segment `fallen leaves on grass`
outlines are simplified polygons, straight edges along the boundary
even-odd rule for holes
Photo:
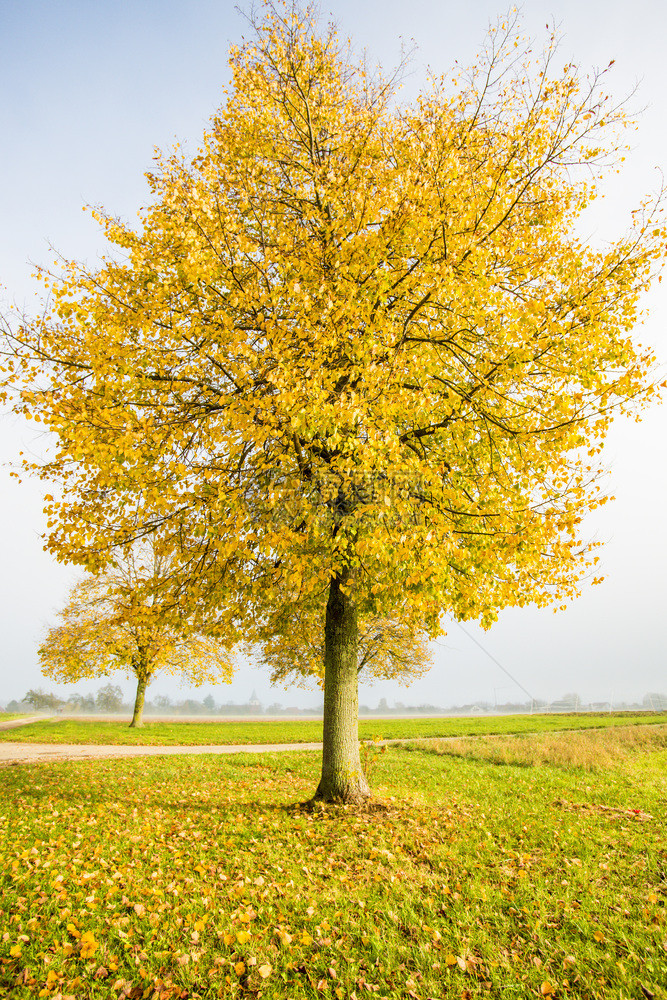
[[[664,938],[663,908],[656,887],[658,823],[629,829],[626,843],[598,809],[548,809],[556,796],[566,802],[579,793],[578,779],[563,776],[558,786],[521,775],[489,782],[487,765],[392,750],[383,756],[377,779],[392,783],[392,797],[355,808],[285,806],[313,788],[315,758],[284,758],[256,770],[252,761],[162,760],[41,766],[1,773],[0,883],[6,903],[0,933],[0,992],[23,990],[16,997],[67,995],[116,1000],[146,996],[148,1000],[259,994],[302,1000],[311,996],[415,998],[479,995],[512,983],[526,996],[538,996],[546,983],[574,998],[599,993],[598,975],[629,996],[643,972],[639,958]]]
[[[653,819],[652,815],[638,808],[624,808],[614,807],[599,803],[579,802],[572,802],[560,799],[553,802],[552,805],[565,809],[572,810],[580,810],[597,811],[638,821],[643,822],[649,821]]]

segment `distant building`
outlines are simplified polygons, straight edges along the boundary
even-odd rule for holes
[[[262,706],[260,701],[254,688],[248,704],[251,713],[261,713],[262,709]]]
[[[581,711],[581,700],[577,694],[567,694],[561,699],[550,703],[547,709],[548,712],[557,713],[575,713]]]
[[[644,708],[656,712],[664,712],[667,708],[667,696],[666,694],[655,692],[645,694],[645,696],[642,703]]]

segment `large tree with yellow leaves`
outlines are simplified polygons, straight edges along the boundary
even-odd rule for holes
[[[649,397],[652,358],[630,340],[639,298],[663,254],[665,233],[642,205],[627,235],[598,249],[582,240],[577,224],[605,170],[619,159],[623,111],[602,93],[600,75],[584,80],[571,65],[556,73],[549,42],[540,61],[523,51],[512,26],[498,24],[469,74],[431,79],[420,97],[407,102],[390,81],[354,62],[333,28],[321,30],[312,11],[266,4],[252,40],[231,52],[231,84],[194,160],[173,152],[149,177],[153,198],[136,230],[96,211],[115,252],[95,271],[70,263],[62,276],[47,276],[52,303],[44,317],[16,334],[12,367],[22,386],[18,406],[39,417],[56,436],[56,451],[41,473],[62,480],[62,499],[50,502],[49,547],[59,558],[101,563],[110,548],[146,533],[181,560],[179,585],[220,630],[234,629],[248,636],[282,610],[320,600],[324,613],[324,753],[319,798],[353,800],[369,793],[359,762],[357,735],[358,620],[400,618],[414,634],[438,634],[442,612],[490,623],[504,606],[560,601],[574,595],[595,559],[578,535],[582,516],[602,499],[595,483],[599,450],[613,414]]]

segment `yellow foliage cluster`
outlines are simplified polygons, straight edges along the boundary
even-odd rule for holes
[[[394,83],[353,62],[333,29],[322,33],[308,15],[268,4],[253,41],[231,51],[232,83],[193,160],[166,154],[149,178],[153,199],[136,230],[96,210],[114,252],[95,271],[71,262],[59,276],[42,272],[52,302],[45,315],[13,336],[7,379],[17,385],[16,409],[40,418],[58,441],[41,474],[62,482],[62,496],[48,502],[50,552],[95,568],[129,540],[149,533],[180,560],[172,575],[174,593],[252,635],[283,607],[317,602],[334,577],[351,590],[362,622],[399,621],[413,635],[437,633],[442,610],[489,624],[500,607],[572,597],[596,558],[578,535],[583,514],[600,502],[597,455],[613,414],[650,398],[652,357],[631,342],[638,301],[664,254],[665,228],[646,202],[626,235],[599,250],[581,241],[576,225],[605,169],[619,158],[624,112],[603,94],[600,76],[583,81],[572,66],[554,70],[554,43],[533,66],[500,27],[468,78],[434,78],[414,102],[397,101]],[[307,669],[322,670],[314,652]]]
[[[74,586],[67,604],[60,614],[60,622],[49,630],[38,652],[44,673],[58,680],[68,682],[101,676],[122,669],[135,676],[143,690],[157,672],[182,673],[191,683],[200,684],[207,680],[231,680],[233,664],[226,645],[221,639],[199,632],[194,615],[181,605],[174,605],[169,571],[171,563],[148,543],[137,544],[123,555],[116,555],[115,564],[96,574],[88,574]]]

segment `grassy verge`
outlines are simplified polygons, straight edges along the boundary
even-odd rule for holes
[[[142,729],[130,729],[127,723],[114,721],[86,721],[51,719],[0,733],[0,740],[32,743],[142,745],[204,745],[315,742],[321,740],[322,722],[317,720],[295,721],[258,720],[238,722],[147,722]],[[366,741],[378,736],[385,738],[421,738],[464,736],[479,734],[505,734],[547,732],[564,729],[605,728],[611,726],[667,722],[667,714],[640,713],[636,714],[619,713],[611,714],[525,715],[497,717],[468,717],[359,720],[359,738]]]
[[[35,997],[139,1000],[233,997],[425,1000],[429,998],[516,997],[637,998],[663,996],[667,973],[667,846],[663,829],[667,800],[667,753],[657,741],[641,745],[613,730],[580,735],[609,750],[594,773],[570,761],[562,747],[573,735],[551,736],[553,762],[485,760],[485,748],[457,757],[412,747],[365,751],[379,800],[367,807],[306,809],[297,805],[315,788],[319,759],[315,753],[246,756],[38,764],[0,770],[0,891],[0,993],[16,1000]],[[514,739],[516,753],[529,740]]]
[[[12,713],[0,712],[0,723],[12,721],[30,717],[27,713]]]
[[[625,760],[635,752],[667,749],[667,725],[618,726],[604,730],[595,730],[503,736],[490,736],[455,738],[445,741],[432,740],[425,743],[406,744],[406,748],[443,756],[472,758],[496,764],[531,767],[552,764],[559,766],[573,767],[592,772],[607,768],[616,762]]]

